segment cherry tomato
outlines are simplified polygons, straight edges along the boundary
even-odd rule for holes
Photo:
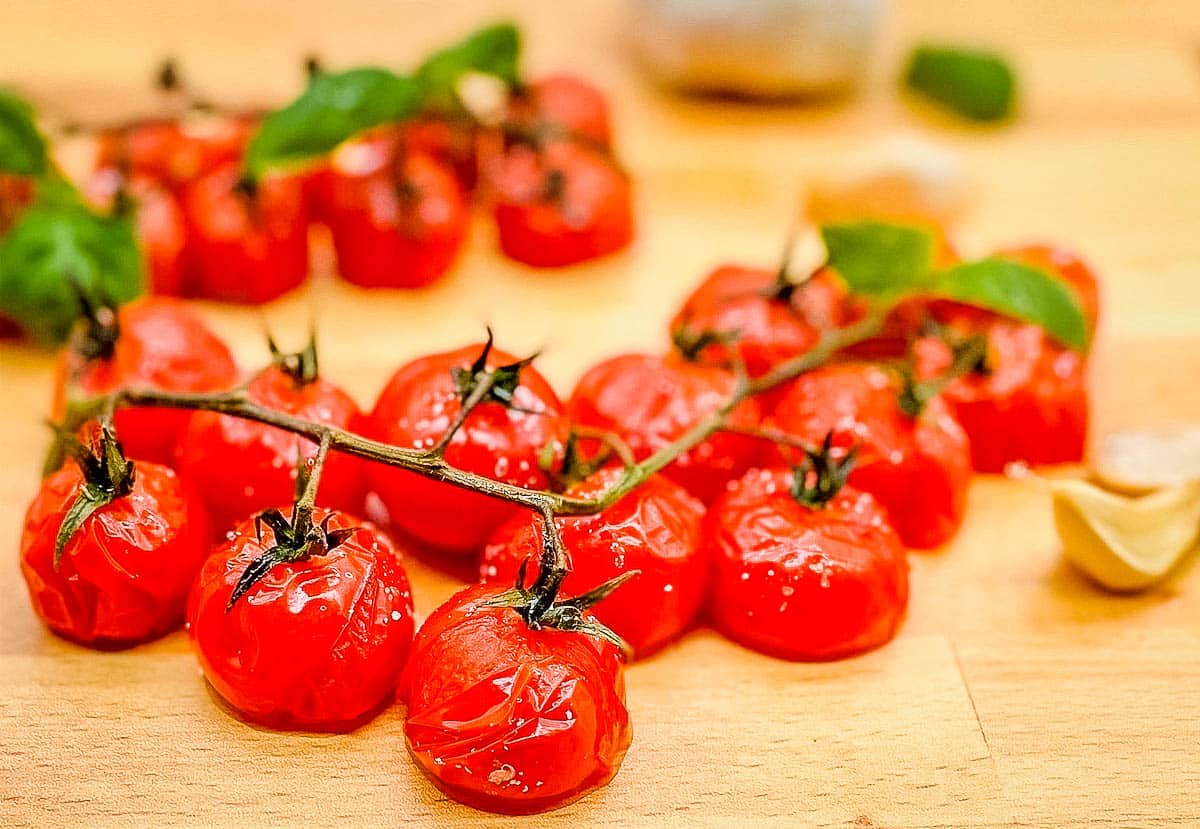
[[[558,73],[541,78],[518,92],[510,103],[509,120],[537,129],[547,125],[563,130],[575,137],[585,139],[604,149],[611,144],[611,128],[608,104],[603,93],[587,81],[577,76],[565,73]]]
[[[1009,462],[1021,461],[1033,465],[1079,462],[1084,456],[1089,408],[1083,355],[1053,343],[1040,327],[997,318],[983,324],[970,326],[966,331],[982,333],[988,340],[987,354],[980,369],[952,381],[942,393],[949,408],[969,436],[973,468],[981,472],[1002,472]],[[949,365],[952,355],[943,341],[928,337],[917,344],[918,372],[925,376],[936,376]]]
[[[766,270],[727,265],[714,270],[687,299],[672,321],[671,328],[678,340],[710,333],[731,336],[750,376],[761,376],[780,363],[805,353],[818,341],[822,330],[834,328],[839,320],[841,295],[831,277],[819,275],[800,286],[782,286],[776,274]],[[704,347],[698,356],[706,362],[728,364],[730,357],[727,346],[717,341]]]
[[[715,626],[728,637],[756,650],[786,659],[810,661],[838,659],[878,647],[893,638],[904,616],[908,598],[908,567],[906,554],[881,505],[871,495],[845,487],[822,506],[807,506],[794,497],[792,471],[755,469],[744,475],[711,509],[704,525],[714,566],[710,610]]]
[[[497,225],[501,249],[509,258],[537,267],[560,267],[604,256],[626,247],[633,239],[632,195],[629,179],[607,156],[577,143],[551,140],[539,150],[517,143],[490,167],[490,183],[493,194],[493,215]]]
[[[183,302],[165,298],[141,298],[122,307],[117,316],[117,337],[111,345],[88,345],[76,340],[59,358],[56,370],[54,416],[61,417],[65,409],[68,379],[74,376],[82,395],[100,395],[122,388],[150,388],[181,392],[215,392],[227,390],[237,382],[238,372],[230,351]],[[122,408],[115,413],[115,424],[129,456],[170,465],[190,413],[181,410]],[[85,352],[99,355],[87,358]]]
[[[478,162],[476,156],[476,131],[474,123],[468,119],[458,119],[426,114],[404,124],[402,130],[402,141],[407,153],[431,156],[445,167],[453,171],[463,191],[470,191],[476,183]]]
[[[403,683],[407,709],[405,728],[410,754],[435,785],[452,798],[479,809],[509,814],[529,814],[562,806],[609,782],[617,771],[632,737],[625,701],[622,656],[613,644],[587,634],[544,627],[535,631],[511,608],[486,605],[504,588],[479,584],[459,592],[427,618],[416,638]]]
[[[679,637],[697,615],[706,587],[706,563],[701,554],[701,524],[705,507],[681,487],[657,474],[601,514],[556,519],[560,534],[574,564],[562,587],[567,595],[577,595],[632,569],[642,572],[594,608],[597,618],[623,638],[640,659]],[[492,536],[484,552],[480,569],[482,580],[512,586],[522,562],[529,562],[530,580],[536,578],[542,546],[542,519],[528,511],[503,524]],[[598,496],[620,479],[623,470],[611,467],[599,471],[568,490],[570,495],[585,498]]]
[[[300,178],[269,175],[249,190],[242,186],[240,169],[236,164],[220,168],[191,184],[184,193],[183,206],[188,221],[194,284],[197,295],[203,298],[254,304],[270,301],[302,284],[308,273],[308,223],[304,185]]]
[[[1100,300],[1098,280],[1091,268],[1074,253],[1061,247],[1045,244],[1034,244],[1003,249],[996,254],[1001,257],[1008,258],[1042,269],[1062,279],[1074,292],[1083,310],[1089,332],[1094,332],[1098,321]]]
[[[407,152],[394,163],[390,161],[367,175],[341,173],[335,167],[330,184],[330,199],[323,212],[336,248],[339,275],[362,287],[421,287],[431,284],[445,274],[460,253],[469,225],[469,212],[454,173],[428,155]]]
[[[486,401],[473,410],[445,449],[444,459],[456,468],[529,489],[545,489],[550,481],[539,465],[539,456],[548,444],[560,459],[568,429],[561,402],[545,379],[529,365],[521,370],[511,409],[496,401]],[[391,523],[426,543],[454,554],[478,553],[495,527],[523,509],[517,505],[381,464],[368,464],[368,484],[387,507]],[[481,344],[416,359],[397,370],[381,393],[371,415],[371,433],[377,439],[400,446],[427,449],[435,445],[462,409],[452,370],[469,368],[486,346]],[[515,357],[498,350],[491,350],[486,361],[489,369],[518,362]]]
[[[178,445],[175,467],[199,488],[219,533],[263,509],[287,504],[295,495],[298,462],[301,451],[310,462],[317,452],[316,445],[291,433],[260,423],[207,411],[193,413]],[[362,415],[351,397],[335,385],[320,377],[305,382],[275,366],[259,374],[249,385],[245,393],[252,402],[309,420],[359,432]],[[319,501],[323,505],[355,515],[362,514],[365,491],[365,462],[356,457],[332,451],[326,460],[320,484]]]
[[[409,582],[395,551],[385,535],[343,513],[316,508],[312,522],[333,532],[352,530],[333,547],[302,559],[277,563],[231,605],[231,598],[246,569],[279,540],[271,527],[264,525],[260,542],[254,521],[245,521],[214,549],[203,565],[188,605],[189,630],[200,664],[211,686],[242,718],[275,727],[330,731],[349,730],[391,698],[411,647],[414,626]]]
[[[132,176],[144,176],[158,181],[171,189],[183,186],[225,165],[239,161],[256,126],[257,119],[248,115],[213,114],[196,112],[180,119],[149,120],[102,132],[98,137],[97,167],[119,169]]]
[[[568,403],[568,412],[575,423],[613,432],[627,443],[637,459],[642,460],[679,438],[719,408],[733,393],[737,384],[733,374],[718,367],[690,363],[680,358],[628,353],[611,358],[594,366],[580,379]],[[718,433],[686,452],[662,472],[707,504],[722,492],[727,482],[743,474],[754,463],[760,448],[757,440],[740,434]],[[730,416],[730,425],[751,429],[759,424],[760,412],[758,402],[747,398]]]
[[[890,375],[881,368],[867,364],[849,363],[827,366],[796,378],[781,397],[767,424],[815,446],[832,430],[835,451],[841,455],[858,445],[856,462],[848,480],[851,486],[873,495],[887,510],[901,539],[910,547],[931,548],[946,542],[962,522],[970,473],[970,449],[967,436],[940,397],[932,399],[918,417],[911,417],[900,410],[897,388]],[[795,455],[785,450],[786,458]]]
[[[207,519],[198,493],[167,467],[136,460],[131,491],[102,506],[86,518],[64,548],[58,570],[53,566],[57,532],[85,482],[81,471],[71,463],[46,478],[26,514],[21,544],[21,567],[35,612],[52,631],[68,639],[99,648],[127,647],[159,637],[182,624],[188,592],[208,550],[210,537]]]

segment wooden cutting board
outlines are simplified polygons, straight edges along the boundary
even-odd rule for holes
[[[314,50],[332,67],[372,59],[404,67],[425,50],[509,9],[525,26],[531,68],[576,67],[611,90],[623,156],[636,176],[642,233],[633,251],[608,261],[557,273],[536,273],[503,261],[483,220],[455,274],[426,293],[368,295],[334,283],[324,267],[311,289],[263,310],[204,308],[247,367],[264,361],[260,319],[297,344],[316,308],[325,369],[368,406],[392,369],[418,353],[476,340],[489,322],[510,351],[545,346],[544,369],[564,394],[587,364],[624,348],[663,348],[666,318],[690,285],[721,260],[772,263],[808,175],[857,142],[898,131],[924,132],[963,154],[977,200],[958,237],[968,254],[1027,239],[1064,240],[1087,254],[1104,278],[1105,321],[1093,366],[1095,429],[1200,417],[1200,6],[1192,0],[1068,3],[909,0],[893,9],[875,75],[860,99],[801,108],[674,100],[647,86],[624,59],[623,5],[607,2],[262,2],[219,12],[206,3],[69,2],[0,5],[0,81],[17,84],[62,118],[118,117],[146,107],[146,78],[159,57],[172,52],[207,98],[244,103],[278,102],[299,88],[301,57]],[[703,629],[627,674],[635,741],[614,784],[566,810],[524,821],[537,826],[784,824],[851,827],[1190,826],[1200,823],[1200,570],[1188,564],[1163,586],[1137,598],[1105,595],[1060,562],[1047,499],[1031,485],[981,476],[972,485],[967,523],[948,548],[914,557],[909,620],[894,644],[861,658],[824,665],[789,664],[748,652]],[[0,531],[7,563],[0,567],[0,826],[514,825],[449,803],[419,777],[405,753],[398,709],[346,737],[279,734],[243,725],[213,703],[182,634],[120,654],[94,654],[47,635],[30,612],[16,564],[20,518],[36,487],[52,359],[25,347],[0,346]],[[1019,64],[1024,91],[1021,117],[1011,128],[984,131],[931,123],[911,113],[892,91],[900,55],[921,35],[1002,46]],[[410,565],[419,613],[425,615],[458,586],[456,580],[414,560]]]

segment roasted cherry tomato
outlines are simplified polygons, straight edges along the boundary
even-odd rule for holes
[[[218,532],[222,532],[263,509],[287,503],[295,496],[299,455],[311,462],[317,451],[316,445],[291,433],[253,421],[206,411],[193,413],[177,449],[176,468],[199,488]],[[362,414],[351,397],[335,385],[322,378],[272,367],[259,374],[248,386],[245,393],[252,402],[309,420],[356,432],[361,431]],[[332,451],[324,465],[320,488],[321,504],[355,515],[362,515],[365,490],[365,462],[356,457]]]
[[[150,388],[180,392],[214,392],[226,390],[236,384],[239,375],[231,353],[194,312],[180,301],[164,298],[141,298],[122,307],[114,320],[105,310],[107,322],[88,327],[74,338],[57,363],[54,414],[60,418],[65,409],[68,381],[73,377],[82,395],[99,395],[123,388]],[[170,465],[190,413],[180,410],[123,408],[116,412],[115,423],[127,453],[132,457]]]
[[[1008,463],[1019,461],[1035,465],[1082,461],[1087,434],[1088,402],[1083,355],[1054,343],[1040,327],[999,318],[958,328],[964,337],[973,334],[987,337],[987,352],[979,368],[949,383],[941,395],[969,436],[973,468],[981,472],[1002,472]],[[951,362],[951,349],[941,339],[925,338],[916,345],[918,372],[927,377],[941,374]]]
[[[384,534],[340,512],[317,508],[312,515],[312,527],[327,537],[318,550],[298,559],[275,562],[235,600],[234,594],[252,566],[277,545],[290,543],[279,529],[264,523],[260,540],[255,522],[248,520],[232,531],[203,564],[188,606],[189,630],[203,671],[212,687],[242,718],[275,727],[330,731],[350,730],[392,697],[410,649],[414,626],[409,582],[395,551]]]
[[[285,176],[268,176],[252,186],[243,182],[238,165],[229,165],[218,169],[191,184],[184,193],[183,204],[188,223],[193,284],[196,294],[203,298],[242,303],[263,303],[276,298],[302,284],[308,275],[308,222],[304,184],[300,178]]]
[[[336,250],[339,274],[350,282],[365,287],[413,288],[427,286],[445,274],[460,253],[469,225],[469,212],[459,184],[451,170],[426,154],[405,152],[394,160],[389,159],[368,173],[346,173],[334,165],[329,183],[329,197],[323,210]]]
[[[1074,292],[1082,308],[1089,332],[1094,332],[1098,321],[1100,300],[1098,280],[1089,266],[1073,252],[1060,247],[1044,244],[1035,244],[1004,249],[998,252],[998,256],[1012,259],[1043,270],[1062,279]]]
[[[611,127],[607,100],[601,91],[584,79],[567,73],[557,73],[537,80],[516,93],[510,103],[509,121],[535,129],[558,128],[574,137],[588,140],[603,149],[611,144]]]
[[[868,364],[847,363],[829,366],[798,376],[781,396],[768,424],[815,447],[832,430],[835,457],[841,458],[854,447],[858,447],[849,484],[874,496],[887,510],[903,542],[912,548],[932,548],[948,540],[960,525],[964,512],[970,472],[970,449],[967,436],[939,396],[931,399],[920,414],[912,418],[899,407],[899,389],[887,371]],[[788,450],[782,450],[790,460],[796,456]]]
[[[691,363],[679,358],[627,353],[596,364],[580,379],[568,403],[568,412],[575,423],[610,431],[624,440],[639,461],[668,445],[716,411],[733,393],[737,384],[733,374],[718,367]],[[756,460],[760,447],[755,439],[739,434],[718,433],[683,454],[662,472],[707,504],[722,492],[727,482],[743,474]],[[761,415],[757,401],[748,398],[730,415],[729,422],[733,427],[755,428]]]
[[[545,489],[550,481],[538,462],[549,445],[552,456],[561,458],[568,429],[561,402],[545,379],[533,367],[518,368],[519,384],[513,389],[510,407],[496,400],[487,400],[473,410],[445,448],[444,457],[451,466],[529,489]],[[435,445],[459,415],[463,395],[455,374],[470,373],[482,353],[488,370],[520,363],[515,357],[481,344],[416,359],[397,370],[381,393],[371,416],[371,433],[377,439],[400,446],[427,449]],[[368,485],[383,502],[394,525],[430,545],[458,554],[478,553],[495,527],[522,509],[517,505],[381,464],[368,464]]]
[[[476,139],[475,121],[465,118],[445,117],[434,114],[426,114],[404,124],[402,128],[402,141],[406,152],[432,157],[454,173],[462,189],[469,192],[475,185],[477,176]]]
[[[868,494],[846,488],[822,501],[806,500],[791,471],[755,469],[745,475],[711,508],[705,524],[713,567],[710,613],[717,628],[730,638],[753,649],[786,659],[811,661],[837,659],[880,646],[893,638],[904,616],[908,598],[908,567],[905,550],[878,502]]]
[[[539,150],[518,142],[489,167],[494,215],[503,252],[512,259],[538,267],[558,267],[593,259],[625,248],[633,239],[632,193],[628,178],[607,155],[580,144],[566,141],[547,141]]]
[[[103,132],[98,137],[97,168],[116,168],[131,176],[144,176],[158,181],[171,189],[183,186],[225,165],[239,161],[256,126],[257,119],[251,116],[193,112],[183,118],[144,121]]]
[[[714,270],[687,299],[672,321],[671,327],[676,344],[683,350],[695,349],[697,357],[707,362],[726,364],[730,361],[728,342],[733,344],[752,378],[761,376],[783,361],[803,354],[815,345],[823,330],[834,328],[839,322],[843,292],[831,276],[818,275],[800,285],[789,284],[770,271],[726,264]]]
[[[207,553],[210,540],[208,522],[198,493],[169,468],[141,460],[135,462],[128,491],[90,513],[66,543],[57,569],[54,564],[56,535],[87,481],[78,467],[70,463],[44,480],[26,515],[21,544],[21,567],[35,612],[51,630],[73,641],[100,648],[124,647],[152,640],[182,624],[188,592]]]
[[[562,585],[567,596],[581,593],[633,569],[641,573],[595,607],[596,617],[625,640],[640,659],[678,638],[694,619],[702,601],[706,585],[707,565],[701,554],[701,524],[705,507],[681,487],[657,474],[601,514],[557,519],[560,535],[571,556],[573,568]],[[490,539],[479,570],[484,581],[512,585],[522,564],[528,561],[531,579],[537,577],[539,557],[543,548],[541,518],[528,511],[503,524]],[[620,479],[623,470],[611,467],[599,471],[568,490],[570,495],[582,498],[597,497]]]
[[[625,701],[622,656],[613,644],[585,633],[544,627],[534,630],[513,608],[488,605],[504,588],[479,584],[459,592],[427,618],[416,638],[403,683],[407,709],[405,728],[410,754],[437,787],[451,797],[478,809],[509,814],[528,814],[562,806],[609,782],[617,771],[632,737]]]

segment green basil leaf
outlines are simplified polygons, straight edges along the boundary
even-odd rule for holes
[[[48,167],[46,144],[34,122],[32,106],[4,90],[0,90],[0,171],[24,175],[41,176]]]
[[[409,117],[417,111],[422,99],[422,87],[416,80],[380,68],[364,67],[337,73],[320,73],[313,77],[304,93],[289,105],[266,116],[247,148],[245,164],[247,173],[254,178],[272,168],[293,166],[330,152],[345,140],[366,129]]]
[[[1075,295],[1062,281],[1041,270],[1014,261],[998,258],[991,258],[962,264],[934,275],[927,290],[933,294],[984,308],[1039,325],[1053,337],[1073,349],[1082,350],[1087,346],[1088,334],[1084,315]]]
[[[456,108],[458,103],[456,88],[457,81],[464,73],[472,71],[495,76],[511,87],[519,85],[520,34],[515,24],[506,22],[492,25],[473,33],[463,40],[432,55],[417,69],[415,76],[425,89],[425,105],[440,108]]]
[[[81,289],[102,300],[120,303],[139,295],[142,288],[142,261],[130,221],[96,215],[81,204],[61,197],[47,202],[39,202],[28,208],[0,242],[0,312],[13,319],[37,341],[44,345],[54,345],[66,338],[80,310],[76,290],[70,282],[75,280]]]
[[[904,83],[911,90],[971,120],[985,122],[1003,119],[1012,112],[1016,85],[1014,74],[1003,58],[994,53],[943,46],[924,45],[916,48],[911,54],[904,76]]]
[[[852,291],[871,296],[896,295],[917,289],[927,278],[933,258],[934,244],[931,234],[918,228],[877,222],[857,222],[822,226],[821,231],[828,255],[828,263],[847,283]]]

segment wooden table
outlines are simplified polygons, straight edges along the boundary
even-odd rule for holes
[[[564,393],[585,365],[623,348],[662,348],[666,317],[691,284],[722,259],[772,263],[808,175],[860,141],[902,130],[923,132],[962,153],[975,185],[976,203],[958,235],[968,253],[1033,237],[1063,240],[1084,250],[1104,277],[1105,322],[1093,368],[1095,431],[1200,415],[1200,6],[1194,0],[946,2],[913,0],[895,5],[874,79],[858,100],[803,108],[701,103],[667,98],[646,85],[625,60],[622,5],[593,1],[519,4],[532,69],[575,66],[611,89],[623,155],[637,177],[641,233],[632,252],[602,263],[558,273],[534,273],[499,259],[487,224],[479,222],[462,265],[443,284],[417,294],[362,294],[321,275],[311,289],[265,310],[275,330],[299,343],[311,308],[318,308],[326,370],[368,406],[392,368],[418,353],[477,339],[488,321],[511,350],[545,346],[544,370]],[[967,523],[946,550],[914,557],[910,618],[894,644],[861,658],[825,665],[788,664],[748,652],[703,629],[628,673],[629,699],[637,737],[613,785],[566,810],[528,821],[539,826],[784,824],[857,827],[1188,826],[1200,824],[1200,572],[1189,566],[1162,586],[1138,597],[1107,596],[1060,562],[1047,499],[1030,484],[983,476],[972,485]],[[52,358],[23,347],[3,347],[0,531],[10,553],[0,572],[0,826],[512,824],[449,803],[419,776],[405,754],[399,709],[346,737],[280,734],[245,726],[214,706],[182,634],[120,654],[94,654],[46,634],[29,610],[15,560],[22,510],[36,488]],[[166,51],[180,56],[187,76],[210,98],[268,104],[295,92],[302,54],[315,50],[332,66],[373,59],[399,65],[513,4],[457,2],[266,2],[220,11],[196,0],[168,4],[113,1],[0,4],[0,77],[36,96],[51,114],[96,119],[143,108],[148,71]],[[906,46],[923,34],[1002,46],[1019,64],[1024,90],[1021,118],[1010,128],[984,132],[928,122],[895,98],[892,78]],[[259,311],[211,307],[204,311],[248,366],[264,361]],[[418,611],[425,615],[456,587],[455,580],[412,562]]]

